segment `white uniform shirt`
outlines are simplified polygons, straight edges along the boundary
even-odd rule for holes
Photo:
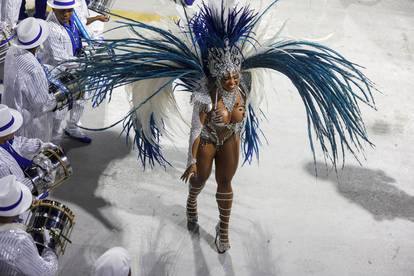
[[[5,22],[11,26],[11,27],[15,27],[18,21],[21,3],[22,3],[22,0],[0,0],[0,21]]]
[[[82,23],[86,26],[87,20],[90,16],[90,15],[87,4],[85,0],[81,0],[80,2],[80,6],[76,8],[75,7],[75,11]]]
[[[43,64],[48,64],[53,66],[57,66],[61,62],[69,60],[74,58],[73,53],[72,43],[69,35],[64,27],[60,23],[53,12],[50,12],[46,20],[49,24],[50,32],[49,36],[43,44],[43,48],[39,50],[38,56]]]
[[[21,224],[9,223],[11,224],[0,224],[0,275],[17,276],[51,276],[56,275],[58,268],[58,262],[56,254],[50,249],[44,249],[41,257],[39,254],[33,239],[25,230],[25,226]]]
[[[99,39],[103,38],[102,36],[103,30],[104,32],[105,23],[100,21],[95,21],[92,23],[88,25],[86,25],[88,17],[89,18],[95,16],[100,15],[100,14],[93,11],[89,10],[87,4],[85,0],[80,0],[81,4],[79,7],[75,8],[75,10],[77,14],[84,26],[86,30],[93,40],[94,39]]]
[[[18,181],[22,183],[26,186],[31,190],[33,190],[33,185],[30,179],[26,178],[22,170],[17,162],[11,154],[1,147],[0,148],[0,178],[10,175],[14,175]],[[43,144],[39,139],[30,139],[23,137],[15,136],[12,146],[14,150],[22,156],[30,160],[39,152]]]
[[[23,116],[23,126],[19,129],[18,134],[25,137],[32,138],[38,138],[44,141],[50,141],[52,137],[52,126],[53,114],[51,111],[56,107],[56,101],[53,95],[49,93],[49,84],[46,75],[42,66],[33,54],[26,50],[12,46],[9,50],[6,56],[5,63],[4,92],[2,98],[2,102],[10,107],[18,110]]]

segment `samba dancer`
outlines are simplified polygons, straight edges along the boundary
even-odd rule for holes
[[[54,245],[53,240],[49,240],[48,245],[43,251],[41,257],[32,237],[26,231],[25,225],[17,222],[19,217],[28,210],[32,203],[32,196],[29,189],[23,184],[17,181],[15,176],[7,176],[0,179],[0,242],[1,246],[0,255],[0,275],[17,276],[17,275],[38,276],[51,276],[56,275],[58,268],[58,261],[57,256],[53,249]]]
[[[49,93],[49,82],[45,70],[47,70],[39,61],[36,57],[36,53],[41,44],[45,41],[49,34],[49,28],[47,23],[40,19],[28,18],[19,23],[17,30],[17,37],[12,41],[13,46],[8,51],[5,62],[5,74],[4,85],[5,89],[2,99],[2,103],[7,105],[12,108],[17,109],[23,116],[23,124],[17,134],[29,138],[38,138],[46,142],[51,141],[52,137],[53,111],[57,105],[56,100],[53,95]]]
[[[15,132],[19,130],[23,123],[23,117],[17,110],[9,108],[6,105],[0,104],[0,177],[4,177],[10,175],[14,175],[17,179],[17,180],[25,185],[32,191],[34,191],[34,186],[30,179],[25,177],[24,170],[32,165],[32,160],[35,155],[44,149],[49,148],[55,148],[56,146],[51,143],[44,143],[38,139],[30,139],[20,136],[15,136]]]
[[[250,163],[255,155],[259,156],[260,138],[260,102],[267,92],[263,83],[263,74],[266,69],[284,74],[292,81],[305,106],[311,149],[315,160],[315,136],[325,157],[336,167],[338,160],[345,160],[345,150],[349,150],[357,159],[357,153],[363,150],[364,143],[371,145],[363,122],[359,104],[364,104],[374,108],[372,93],[373,83],[360,71],[358,66],[335,51],[321,44],[300,40],[284,40],[274,35],[265,34],[266,28],[259,29],[263,17],[279,0],[273,0],[263,12],[256,12],[248,7],[227,7],[228,2],[223,0],[220,5],[201,5],[199,10],[192,15],[188,11],[181,21],[163,28],[131,20],[115,30],[124,28],[137,35],[132,38],[108,41],[105,45],[113,54],[79,58],[78,82],[89,82],[88,90],[94,91],[93,101],[96,106],[110,97],[114,87],[131,83],[127,88],[132,106],[122,122],[126,134],[133,133],[139,159],[144,165],[169,164],[162,153],[160,136],[168,136],[180,115],[173,91],[173,84],[178,82],[181,91],[191,93],[194,107],[187,168],[182,176],[182,180],[190,182],[187,203],[187,222],[189,230],[194,231],[198,228],[197,198],[211,172],[213,160],[215,164],[217,187],[216,199],[219,211],[219,221],[216,227],[216,248],[220,254],[230,249],[229,228],[231,209],[233,201],[232,179],[238,167],[240,144],[245,163]]]
[[[241,73],[241,56],[231,52],[230,47],[215,53],[211,52],[208,60],[212,82],[209,92],[193,98],[194,107],[190,140],[189,156],[187,164],[187,169],[181,177],[186,183],[189,179],[190,185],[187,203],[187,218],[189,230],[196,231],[198,226],[197,203],[197,197],[203,188],[211,173],[214,160],[215,162],[215,176],[217,183],[216,199],[220,215],[220,220],[216,228],[220,240],[215,242],[220,253],[229,249],[228,229],[233,197],[232,180],[238,166],[240,142],[240,134],[243,128],[246,116],[246,102],[248,95],[248,91],[242,89],[240,85]]]

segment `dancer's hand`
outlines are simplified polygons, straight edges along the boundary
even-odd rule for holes
[[[197,172],[197,166],[196,164],[192,164],[187,168],[183,174],[180,179],[186,183],[188,182],[191,177],[196,176]]]
[[[223,121],[223,116],[219,110],[214,110],[213,112],[212,110],[211,119],[213,124],[219,127],[224,127],[225,125]]]
[[[58,146],[52,143],[48,142],[47,143],[43,143],[40,148],[41,152],[42,151],[46,149],[51,149],[55,150],[59,148]]]

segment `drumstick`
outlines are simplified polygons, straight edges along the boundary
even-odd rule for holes
[[[58,234],[56,232],[54,229],[50,229],[51,233],[56,237],[63,237],[67,242],[72,243],[72,241],[64,235],[62,233]]]

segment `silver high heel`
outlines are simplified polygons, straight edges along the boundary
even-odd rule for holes
[[[222,229],[220,227],[220,222],[218,222],[215,228],[216,232],[215,243],[217,251],[220,254],[222,254],[229,250],[231,247],[228,239],[226,240],[221,239],[220,234]]]

